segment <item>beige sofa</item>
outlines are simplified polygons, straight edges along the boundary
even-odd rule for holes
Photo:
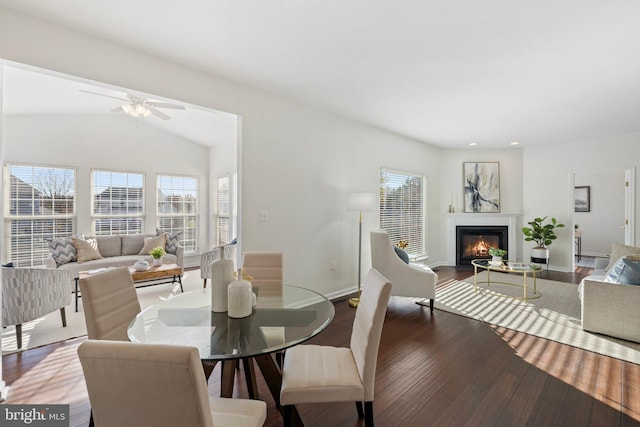
[[[582,326],[584,330],[640,343],[640,286],[636,285],[621,284],[606,282],[605,279],[607,274],[605,269],[609,260],[608,258],[597,258],[594,272],[583,280],[579,287],[582,311]]]
[[[51,255],[47,260],[47,267],[70,271],[72,279],[78,277],[79,272],[111,267],[132,266],[138,259],[145,259],[151,264],[153,260],[151,256],[147,254],[139,254],[144,246],[144,238],[157,237],[155,234],[139,235],[127,235],[105,236],[90,237],[86,239],[96,239],[98,250],[102,258],[92,260],[84,262],[69,262],[58,265]],[[163,258],[163,263],[173,263],[183,267],[184,247],[178,246],[175,254],[168,253]]]

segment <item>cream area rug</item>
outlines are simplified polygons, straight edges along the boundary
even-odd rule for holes
[[[541,279],[537,279],[537,289],[542,295],[537,299],[530,299],[526,302],[504,296],[509,295],[521,297],[523,293],[522,287],[494,284],[489,286],[485,284],[479,285],[479,291],[475,292],[473,284],[474,277],[472,276],[464,281],[453,280],[444,284],[436,290],[436,299],[435,308],[445,311],[565,344],[634,363],[640,365],[640,343],[635,343],[584,331],[581,326],[581,305],[576,284],[566,283]],[[491,272],[491,280],[518,284],[522,284],[522,275]],[[480,272],[477,280],[486,280],[487,272]],[[528,286],[532,286],[532,281],[529,277]]]
[[[59,310],[37,319],[23,324],[22,339],[22,350],[33,348],[48,344],[86,335],[86,329],[81,297],[79,301],[79,310],[76,314],[73,299],[72,303],[65,308],[67,321],[67,326],[63,328]],[[181,293],[179,283],[156,285],[137,289],[138,298],[143,309],[155,303]],[[18,351],[14,325],[2,329],[2,354],[9,354]],[[203,282],[200,276],[200,269],[185,271],[182,281],[185,292],[202,288]]]

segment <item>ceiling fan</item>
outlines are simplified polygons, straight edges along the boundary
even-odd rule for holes
[[[146,117],[153,115],[165,120],[169,120],[170,116],[157,109],[159,108],[165,108],[179,110],[185,110],[185,107],[180,105],[163,102],[156,102],[134,96],[128,93],[126,98],[122,98],[89,91],[80,89],[80,91],[91,94],[116,99],[126,103],[110,111],[115,112],[124,112],[134,117]]]

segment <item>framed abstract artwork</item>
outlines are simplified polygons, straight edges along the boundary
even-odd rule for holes
[[[574,212],[590,212],[590,186],[575,186],[574,189]]]
[[[463,162],[463,169],[464,195],[464,212],[478,213],[489,212],[500,212],[500,183],[499,162]]]

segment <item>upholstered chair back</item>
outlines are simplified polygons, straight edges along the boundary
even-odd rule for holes
[[[79,283],[84,311],[88,338],[98,340],[107,340],[128,341],[127,329],[129,324],[141,310],[132,277],[127,267],[120,267],[106,272],[97,274],[81,279]]]
[[[96,426],[105,427],[140,426],[168,427],[183,426],[214,426],[206,381],[198,351],[195,347],[149,344],[139,344],[114,341],[88,341],[80,345],[78,353],[84,374]]]
[[[364,401],[372,401],[374,396],[374,384],[378,352],[384,320],[392,286],[390,282],[375,269],[371,269],[365,278],[358,307],[356,311],[350,343],[351,350],[364,386]]]
[[[242,267],[245,273],[253,278],[252,283],[253,287],[265,285],[271,287],[281,287],[283,284],[283,256],[282,252],[244,252]]]

